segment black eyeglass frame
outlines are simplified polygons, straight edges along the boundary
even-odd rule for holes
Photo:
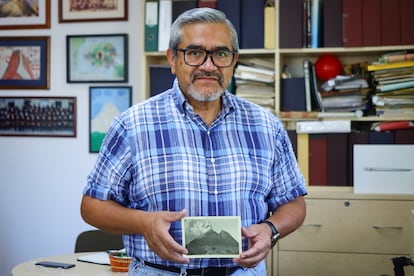
[[[186,64],[186,65],[193,66],[200,66],[204,64],[209,56],[211,60],[214,65],[215,66],[219,68],[227,68],[231,66],[234,62],[235,55],[239,53],[235,50],[223,49],[208,50],[202,49],[189,48],[179,49],[177,47],[176,51],[180,51],[183,52],[184,56],[183,57]],[[230,64],[226,66],[220,66],[215,64],[213,56],[213,53],[217,52],[221,52],[219,51],[226,51],[231,53],[232,54],[232,58]],[[190,51],[188,50],[204,51],[206,54],[202,62],[198,64],[189,64],[186,59],[186,51]]]

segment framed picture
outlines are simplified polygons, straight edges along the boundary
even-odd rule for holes
[[[100,87],[93,86],[89,88],[90,108],[89,140],[90,142],[89,152],[94,153],[99,152],[102,142],[113,119],[131,106],[132,87],[128,86]]]
[[[0,6],[0,30],[15,29],[29,29],[50,28],[50,0],[28,0],[24,1],[6,0],[2,0]]]
[[[50,37],[45,36],[43,37],[0,37],[0,89],[49,89],[49,82],[50,44]]]
[[[209,216],[191,217],[182,218],[182,239],[183,245],[188,251],[186,257],[191,258],[238,258],[242,251],[241,220],[239,216]]]
[[[59,0],[59,23],[74,22],[101,21],[128,20],[128,4],[128,0],[85,0],[81,1],[67,0]]]
[[[56,137],[76,137],[76,97],[0,97],[0,136],[40,136],[47,137],[51,136]]]
[[[110,34],[106,35],[75,35],[67,36],[67,83],[106,82],[128,82],[128,38],[127,34]]]

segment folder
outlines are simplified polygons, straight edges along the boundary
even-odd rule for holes
[[[305,85],[305,80],[301,77],[297,77],[293,78],[281,79],[281,111],[306,111]]]
[[[381,0],[381,17],[380,15],[381,21],[380,23],[381,27],[381,46],[390,45],[401,45],[401,41],[400,10],[400,0]],[[412,34],[412,24],[410,31]],[[377,21],[375,23],[379,25]]]
[[[158,51],[158,1],[147,1],[145,5],[145,51],[148,52],[154,51]]]
[[[168,48],[170,32],[171,27],[172,23],[172,0],[159,0],[159,18],[158,47],[158,51],[166,51]]]

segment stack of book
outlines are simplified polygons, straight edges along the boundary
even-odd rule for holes
[[[375,108],[377,115],[394,114],[414,114],[414,58],[411,60],[412,55],[403,53],[404,54],[397,54],[380,57],[378,62],[376,62],[368,66],[368,71],[370,71],[372,81],[375,87],[376,93],[372,98],[372,102]],[[398,57],[399,56],[403,59],[409,59],[401,61]]]
[[[322,84],[320,95],[322,100],[322,109],[326,112],[350,112],[364,114],[369,110],[369,101],[372,90],[369,86],[367,80],[361,77],[340,75],[333,79],[331,79]]]
[[[272,112],[274,112],[275,106],[275,99],[274,82],[275,80],[274,63],[268,60],[262,59],[248,59],[240,60],[236,67],[234,76],[235,82],[235,94],[247,100],[262,106],[268,109]]]

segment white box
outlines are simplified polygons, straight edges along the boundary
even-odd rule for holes
[[[354,145],[354,158],[353,162],[354,174],[354,193],[387,194],[414,194],[414,145]]]

